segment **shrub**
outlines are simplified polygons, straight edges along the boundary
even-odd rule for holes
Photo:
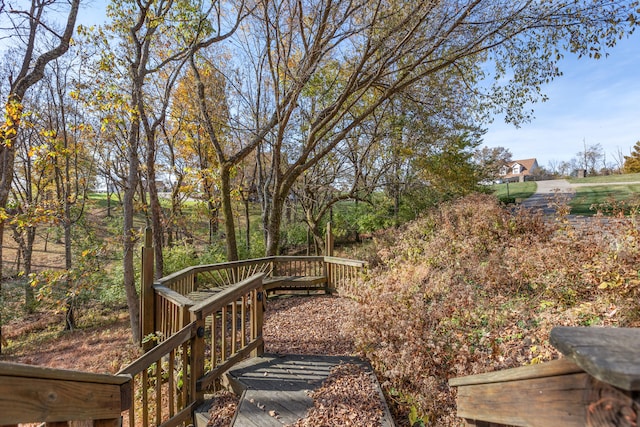
[[[619,222],[603,221],[594,226],[575,226],[564,216],[548,219],[524,209],[514,211],[504,207],[492,196],[476,195],[444,204],[398,231],[378,237],[380,263],[359,286],[351,289],[351,296],[361,303],[349,326],[361,352],[369,358],[377,370],[387,393],[402,416],[434,425],[456,425],[454,392],[449,389],[447,381],[452,377],[507,368],[554,358],[558,354],[548,343],[548,332],[555,325],[609,324],[629,326],[638,322],[637,310],[632,305],[640,282],[637,268],[640,260],[635,219]]]

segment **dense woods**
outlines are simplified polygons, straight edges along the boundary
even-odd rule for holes
[[[110,1],[98,27],[78,21],[78,9],[92,7],[75,0],[18,2],[0,1],[3,60],[0,91],[5,113],[0,129],[0,237],[14,239],[19,247],[21,272],[3,272],[32,278],[23,285],[28,310],[37,292],[65,303],[67,328],[74,327],[74,300],[92,281],[107,250],[121,260],[119,285],[126,293],[134,336],[138,330],[135,255],[142,225],[153,227],[157,277],[167,273],[171,250],[192,245],[201,218],[207,219],[207,243],[185,251],[207,252],[223,244],[227,261],[253,255],[275,255],[294,243],[313,242],[314,251],[322,251],[324,224],[333,216],[339,233],[355,235],[397,225],[441,201],[474,191],[481,176],[473,155],[481,140],[483,123],[497,111],[516,124],[530,117],[524,103],[543,99],[543,84],[560,75],[559,62],[567,50],[596,59],[636,27],[637,2],[617,1],[509,1],[269,0],[244,2],[175,0]],[[65,264],[62,272],[32,277],[31,264],[35,235],[59,229],[65,246]],[[110,226],[120,234],[119,241],[95,239],[86,209],[89,192],[105,191],[109,209],[119,209],[121,222]]]

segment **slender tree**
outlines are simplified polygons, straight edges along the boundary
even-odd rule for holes
[[[3,101],[5,113],[3,121],[0,125],[0,282],[2,278],[2,246],[6,216],[4,212],[9,198],[14,173],[16,138],[20,129],[24,100],[28,90],[43,77],[47,64],[66,53],[72,37],[81,0],[73,0],[66,2],[32,0],[28,9],[14,9],[13,5],[2,2],[0,14],[11,23],[8,27],[12,34],[21,44],[15,51],[18,61],[16,69],[9,76],[9,92]],[[56,26],[45,21],[48,13],[55,14],[56,18],[67,17],[62,31],[55,31]],[[46,40],[52,41],[54,47],[40,51]]]
[[[127,132],[127,151],[128,173],[125,183],[123,202],[123,249],[124,283],[127,295],[134,341],[140,342],[139,319],[139,304],[134,281],[134,249],[138,236],[133,224],[135,194],[141,183],[140,173],[144,172],[146,176],[146,186],[145,190],[149,192],[151,216],[154,229],[154,243],[156,258],[156,275],[163,275],[162,251],[163,243],[163,230],[156,184],[155,168],[158,133],[165,120],[171,94],[180,75],[182,68],[192,53],[229,37],[237,29],[244,13],[244,3],[232,7],[222,1],[202,3],[196,1],[178,2],[171,0],[153,0],[137,1],[124,0],[113,3],[110,11],[113,21],[110,29],[120,40],[121,55],[115,55],[110,49],[112,44],[103,39],[106,53],[103,58],[106,62],[115,64],[118,56],[125,60],[122,65],[126,70],[126,77],[121,75],[121,81],[128,81],[129,122]],[[229,23],[222,17],[235,8],[235,20]],[[159,88],[160,101],[151,95],[150,87]],[[141,170],[141,152],[145,150],[145,169]]]

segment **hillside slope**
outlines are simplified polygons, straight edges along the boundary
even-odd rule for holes
[[[636,218],[606,220],[598,218],[577,228],[564,218],[546,218],[527,210],[512,211],[500,205],[493,197],[476,195],[444,205],[399,231],[394,230],[378,237],[376,264],[364,282],[342,291],[360,302],[348,327],[355,335],[357,348],[373,362],[389,397],[406,419],[427,425],[450,426],[460,424],[455,415],[455,391],[448,387],[447,380],[453,377],[542,362],[560,356],[548,342],[549,332],[555,325],[640,326],[637,304],[640,256]]]

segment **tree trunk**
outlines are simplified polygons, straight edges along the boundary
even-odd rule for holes
[[[38,9],[34,15],[29,16],[31,31],[28,38],[26,38],[27,43],[22,60],[22,68],[12,81],[11,87],[5,105],[5,122],[0,127],[0,213],[6,208],[14,174],[16,137],[21,124],[22,102],[28,89],[42,79],[46,66],[52,61],[58,58],[67,52],[74,29],[79,8],[80,0],[72,0],[68,14],[64,30],[57,45],[51,49],[42,53],[34,60],[33,54],[36,41],[37,29],[42,23],[39,19],[44,9]],[[4,234],[4,219],[0,219],[0,284],[2,280],[3,274],[2,238]],[[40,7],[44,8],[47,3],[43,3]]]
[[[225,237],[228,261],[234,261],[238,260],[238,256],[237,243],[236,239],[231,196],[230,169],[228,165],[220,165],[221,191],[221,195],[223,212],[225,223]]]
[[[270,214],[268,218],[268,222],[266,228],[267,239],[266,244],[266,256],[276,256],[279,252],[281,223],[284,206],[284,198],[279,196],[273,197],[273,202],[271,206]]]
[[[22,108],[21,103],[21,97],[11,95],[5,105],[6,117],[17,117],[16,120],[11,121],[11,124],[6,126],[7,130],[0,128],[0,159],[0,213],[4,213],[8,200],[12,185],[15,161],[15,155],[16,137],[19,127]],[[0,281],[3,276],[3,267],[2,246],[0,243]],[[0,236],[4,235],[4,230],[5,224],[4,215],[0,215]],[[7,143],[4,142],[6,137]]]
[[[31,273],[32,265],[33,248],[36,232],[36,227],[27,227],[27,239],[26,246],[23,253],[24,265],[24,276],[28,278]],[[28,313],[32,313],[35,311],[36,303],[34,292],[28,280],[25,284],[25,309]]]
[[[164,227],[162,226],[161,209],[156,182],[155,165],[155,135],[147,135],[147,159],[146,163],[147,169],[147,183],[148,187],[151,216],[151,221],[153,233],[155,268],[154,275],[155,279],[163,278],[164,269],[163,265]]]
[[[25,228],[24,230],[20,230],[16,227],[12,227],[14,241],[18,244],[18,261],[16,269],[22,276],[26,278],[31,274],[32,264],[33,247],[36,231],[35,227],[30,226]],[[32,288],[27,280],[24,281],[24,294],[25,300],[24,308],[25,313],[33,313],[35,310],[35,296]],[[22,269],[20,261],[21,259],[24,263],[24,267]]]
[[[139,123],[134,122],[131,127],[129,138],[128,156],[129,170],[124,192],[123,204],[123,283],[125,290],[129,312],[132,331],[132,335],[134,343],[140,343],[139,297],[136,290],[135,284],[134,261],[134,251],[136,239],[136,234],[134,228],[134,198],[138,182],[138,155],[137,151],[139,134]],[[139,120],[134,117],[134,121]]]
[[[67,293],[66,299],[65,330],[72,330],[76,328],[75,317],[75,306],[76,294],[73,281],[70,274],[72,269],[71,232],[70,210],[69,203],[65,202],[64,234],[65,250],[65,267],[67,271],[66,287]]]
[[[219,230],[218,220],[219,218],[219,207],[214,202],[208,201],[209,225],[209,244],[213,244],[215,242],[217,234]]]
[[[251,238],[250,215],[250,210],[249,197],[247,196],[243,201],[244,205],[244,209],[246,228],[245,232],[246,238],[246,246],[247,254],[250,254],[251,248]]]

